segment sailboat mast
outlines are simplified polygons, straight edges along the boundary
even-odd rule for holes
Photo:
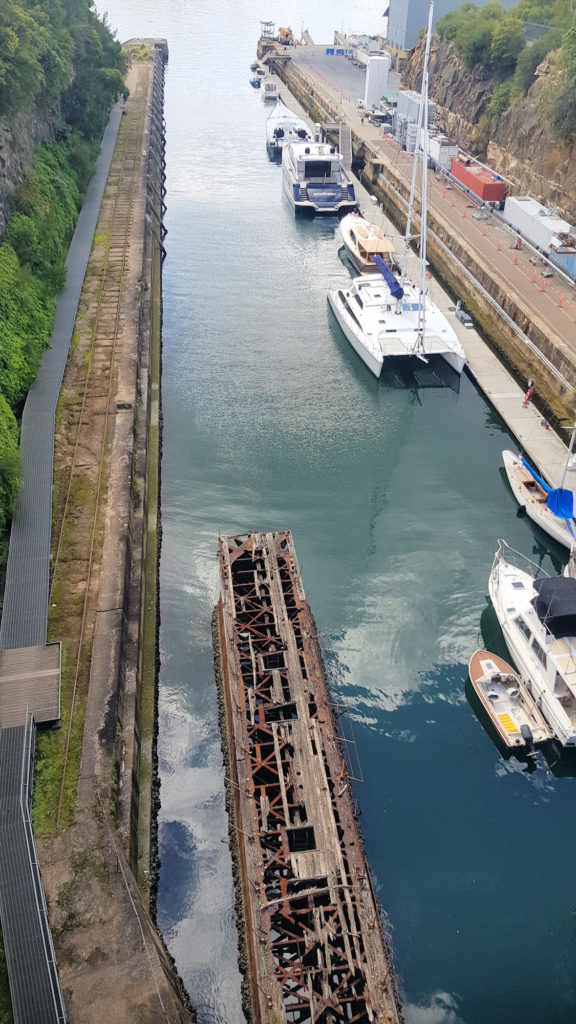
[[[418,165],[418,153],[420,141],[423,137],[423,127],[426,138],[426,150],[428,146],[427,140],[428,118],[428,66],[431,40],[434,0],[430,0],[429,12],[423,68],[423,75],[418,113],[417,133],[408,205],[404,250],[401,273],[401,283],[403,287],[406,274],[407,257],[410,249],[411,229],[414,206]],[[425,175],[426,167],[424,164],[422,181],[425,182]],[[422,244],[422,222],[421,220],[420,245]],[[422,199],[423,203],[425,189],[422,188]]]
[[[423,348],[425,339],[425,326],[427,231],[428,159],[429,143],[428,139],[429,123],[429,59],[431,44],[434,0],[430,0],[429,13],[423,71],[421,99],[421,106],[423,110],[423,124],[420,135],[422,155],[420,230],[420,279],[418,325],[418,338]]]

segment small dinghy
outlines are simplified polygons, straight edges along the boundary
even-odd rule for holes
[[[497,732],[499,737],[507,748],[531,748],[552,738],[553,733],[520,677],[508,663],[501,658],[485,650],[476,650],[470,658],[469,669],[470,679],[474,690]]]

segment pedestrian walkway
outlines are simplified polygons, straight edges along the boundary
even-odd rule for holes
[[[0,914],[15,1024],[62,1024],[66,1021],[30,816],[35,738],[34,710],[41,721],[56,721],[60,714],[60,644],[47,644],[55,413],[89,256],[121,119],[120,105],[115,106],[104,134],[99,159],[68,251],[66,286],[58,296],[52,338],[24,407],[21,432],[21,482],[11,533],[0,635],[0,822]]]
[[[95,173],[90,183],[70,246],[66,264],[66,285],[57,298],[54,325],[50,346],[44,354],[38,375],[31,387],[23,411],[21,430],[21,482],[11,531],[0,633],[0,650],[35,646],[46,643],[49,585],[55,412],[91,246],[121,118],[121,109],[118,103],[113,110],[105,132]]]

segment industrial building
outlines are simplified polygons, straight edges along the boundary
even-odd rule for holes
[[[387,40],[390,45],[399,50],[408,50],[415,46],[419,41],[421,30],[425,29],[428,22],[429,0],[390,0],[388,15]],[[465,0],[435,0],[433,26],[443,17],[450,12],[458,10],[462,7]],[[502,0],[501,5],[506,8],[513,6],[512,0]],[[478,7],[488,0],[476,0]]]

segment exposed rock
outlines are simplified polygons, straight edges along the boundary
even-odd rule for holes
[[[488,107],[496,81],[480,64],[469,71],[461,63],[452,44],[435,36],[432,41],[430,61],[430,95],[436,104],[438,127],[464,150],[487,162],[493,169],[516,184],[516,194],[529,194],[543,203],[553,202],[568,220],[576,221],[576,145],[564,145],[552,133],[540,106],[542,91],[553,87],[553,73],[537,76],[526,97],[517,99],[500,118],[490,118]],[[424,48],[421,44],[412,51],[403,71],[402,86],[409,88],[420,89]]]
[[[470,71],[463,67],[452,44],[433,36],[429,65],[431,99],[436,103],[438,127],[463,149],[470,151],[478,122],[489,104],[494,86],[494,79],[483,66],[478,65]],[[403,70],[402,83],[404,87],[420,90],[424,49],[421,45],[414,49]]]
[[[0,116],[0,238],[4,231],[9,211],[9,196],[20,182],[30,168],[36,148],[54,134],[55,126],[59,119],[56,111],[41,111],[36,110],[26,113],[22,113],[10,118]]]

